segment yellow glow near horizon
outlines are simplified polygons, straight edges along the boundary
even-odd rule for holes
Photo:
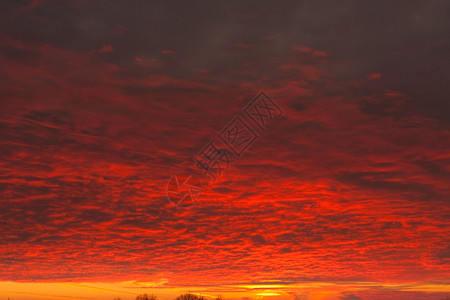
[[[256,285],[239,285],[236,287],[240,287],[250,289],[262,289],[279,288],[286,288],[290,286],[286,285],[258,285],[254,284]]]
[[[117,282],[10,282],[0,282],[0,299],[25,300],[33,299],[52,300],[71,300],[76,299],[111,300],[118,296],[123,300],[135,300],[136,295],[146,293],[155,295],[161,300],[172,300],[181,294],[189,292],[195,294],[204,296],[208,299],[214,300],[220,293],[227,299],[241,299],[247,297],[251,299],[269,297],[275,299],[291,299],[295,293],[307,295],[308,299],[339,299],[345,293],[362,292],[372,290],[376,287],[386,293],[403,291],[428,293],[439,292],[450,292],[450,284],[422,283],[391,283],[369,282],[343,282],[339,283],[315,282],[284,284],[257,284],[202,286],[177,287],[168,285],[166,279],[157,280],[153,282],[149,281],[144,282],[133,280]]]
[[[282,294],[271,292],[262,292],[264,293],[259,293],[256,295],[261,296],[278,296]]]
[[[450,285],[429,284],[428,284],[422,284],[424,285],[417,286],[413,286],[407,285],[409,286],[402,285],[404,286],[399,287],[399,290],[406,291],[425,292],[450,292]]]

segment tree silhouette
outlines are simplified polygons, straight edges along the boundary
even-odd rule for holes
[[[142,295],[138,295],[136,298],[136,300],[157,300],[157,297],[152,294],[151,295],[145,294],[141,294]]]
[[[203,296],[199,296],[194,294],[186,293],[188,294],[184,294],[179,296],[174,300],[206,300]]]

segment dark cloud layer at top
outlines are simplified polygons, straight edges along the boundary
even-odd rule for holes
[[[0,280],[127,279],[141,277],[168,278],[170,286],[189,284],[188,279],[219,284],[277,279],[287,283],[305,280],[340,281],[448,281],[450,134],[448,122],[449,37],[449,4],[445,1],[310,2],[230,1],[170,1],[4,1],[0,7],[0,104]],[[178,210],[165,198],[165,188],[170,176],[192,166],[192,156],[222,129],[260,89],[265,89],[286,112],[217,182],[206,190],[197,204],[187,210]],[[341,299],[362,299],[361,294],[343,294]]]
[[[136,2],[131,5],[126,1],[97,1],[93,2],[75,1],[35,1],[33,5],[13,2],[3,10],[2,25],[9,33],[31,41],[48,43],[59,48],[75,50],[96,51],[109,44],[114,51],[98,54],[101,59],[126,67],[125,71],[130,77],[161,71],[177,77],[191,77],[194,70],[208,69],[208,81],[227,81],[241,79],[235,72],[239,70],[266,76],[273,80],[278,78],[270,68],[271,63],[276,64],[287,54],[293,45],[304,45],[323,50],[331,56],[327,69],[342,79],[357,79],[371,73],[382,73],[379,85],[408,94],[417,109],[443,121],[447,121],[446,113],[449,109],[447,100],[449,75],[449,47],[448,42],[450,5],[445,1],[381,1],[371,2],[347,1],[337,4],[333,1],[317,1],[313,2],[283,1],[276,4],[270,1],[231,1],[222,3],[207,1],[172,1],[168,3],[155,1]],[[140,68],[134,63],[136,57],[147,59],[152,68]],[[246,74],[243,79],[254,80],[259,77]],[[253,61],[249,70],[243,67],[248,61]],[[164,54],[171,50],[176,56]]]

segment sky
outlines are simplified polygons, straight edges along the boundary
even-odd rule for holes
[[[0,2],[0,299],[134,299],[137,294],[152,293],[166,300],[188,291],[213,299],[220,294],[229,299],[315,300],[446,299],[450,296],[450,84],[450,3],[446,1],[330,1],[233,1],[5,0]]]

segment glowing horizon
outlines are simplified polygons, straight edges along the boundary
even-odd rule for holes
[[[219,295],[229,299],[243,299],[247,297],[253,297],[263,299],[293,299],[307,295],[311,300],[324,299],[322,295],[327,295],[327,299],[341,299],[342,294],[350,294],[357,291],[363,295],[374,295],[394,298],[409,292],[421,292],[420,299],[426,299],[431,296],[442,296],[450,292],[450,283],[424,283],[414,282],[391,284],[393,283],[369,282],[310,282],[275,285],[260,284],[238,285],[173,287],[169,285],[165,287],[142,288],[143,286],[158,285],[158,282],[149,282],[125,281],[123,282],[50,282],[44,283],[32,282],[0,282],[0,297],[8,297],[12,300],[23,300],[30,296],[38,297],[45,300],[68,299],[112,299],[119,296],[122,300],[134,300],[137,295],[146,293],[155,295],[161,300],[170,300],[184,293],[190,293],[203,296],[207,299],[216,299]],[[22,291],[25,289],[33,290],[33,293]],[[417,294],[412,294],[412,297],[417,297]]]

